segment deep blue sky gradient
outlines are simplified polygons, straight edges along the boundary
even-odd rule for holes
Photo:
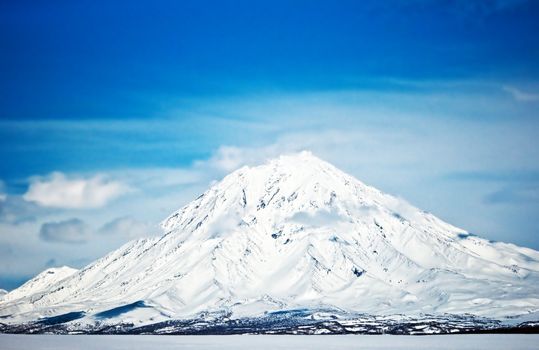
[[[4,120],[63,120],[150,119],[163,117],[170,108],[192,98],[235,95],[247,92],[270,92],[374,88],[383,90],[395,88],[379,78],[412,80],[470,79],[523,81],[536,80],[539,76],[539,3],[532,1],[279,1],[263,2],[241,1],[65,1],[4,1],[0,6],[0,107],[0,117]],[[44,154],[13,152],[12,143],[31,143],[36,134],[1,132],[2,175],[9,179],[33,172],[41,172],[81,154],[51,154],[44,160]],[[91,163],[98,167],[111,165],[105,156],[101,165],[98,155],[85,151]],[[208,153],[208,148],[188,151],[183,163]],[[169,158],[156,155],[143,162],[159,164],[170,162]],[[113,162],[138,163],[128,157],[118,157]]]
[[[1,92],[2,119],[147,118],[157,115],[167,97],[229,94],[249,90],[296,90],[349,88],[362,87],[366,78],[385,77],[408,79],[431,79],[466,78],[527,80],[538,78],[539,44],[539,3],[532,1],[281,1],[262,2],[242,1],[54,1],[4,1],[0,6]]]

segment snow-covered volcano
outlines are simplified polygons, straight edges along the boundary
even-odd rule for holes
[[[297,309],[328,309],[380,315],[397,314],[472,314],[496,318],[536,312],[539,308],[539,252],[505,243],[495,243],[472,235],[408,204],[404,201],[366,185],[307,152],[278,158],[258,167],[244,167],[230,174],[199,197],[167,218],[162,225],[166,232],[162,237],[138,240],[127,244],[79,271],[64,269],[45,272],[18,289],[6,295],[0,303],[0,321],[13,324],[60,315],[79,315],[79,322],[130,322],[137,325],[176,319],[191,319],[205,313],[225,312],[233,318],[261,315],[269,311]]]

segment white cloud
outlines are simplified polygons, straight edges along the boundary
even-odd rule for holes
[[[205,178],[205,174],[190,168],[163,168],[144,168],[138,169],[134,168],[130,168],[108,172],[107,175],[113,179],[117,179],[131,187],[142,191],[146,190],[165,189],[171,187],[180,187],[195,184],[201,181]]]
[[[51,212],[51,209],[43,208],[33,203],[25,201],[19,196],[10,195],[12,196],[7,197],[0,201],[0,223],[8,223],[14,225],[18,225],[27,222],[34,222],[38,216],[42,216]]]
[[[214,175],[221,176],[229,173],[245,165],[255,166],[280,155],[293,152],[297,152],[303,150],[301,142],[296,146],[289,144],[276,143],[260,147],[251,147],[221,146],[217,149],[209,159],[195,162],[195,168],[207,173],[213,171]]]
[[[103,225],[99,230],[99,234],[110,235],[118,235],[131,238],[149,236],[154,234],[159,231],[158,227],[142,221],[135,219],[131,217],[119,217]]]
[[[5,192],[5,185],[3,181],[1,179],[0,181],[0,202],[2,202],[6,200],[7,198],[7,196]]]
[[[76,218],[57,222],[50,222],[42,224],[39,234],[41,239],[47,241],[51,242],[74,243],[84,243],[88,238],[90,231],[86,224],[80,219]]]
[[[237,147],[229,146],[221,146],[213,156],[209,160],[201,162],[197,162],[196,165],[201,166],[204,164],[208,165],[217,169],[229,172],[234,170],[238,168],[245,163],[245,150]]]
[[[237,228],[241,222],[240,216],[236,214],[228,214],[222,215],[213,220],[208,232],[209,237],[214,238],[219,237],[225,235],[230,232]]]
[[[322,209],[315,212],[298,212],[293,215],[289,220],[296,223],[307,226],[329,226],[337,224],[345,219],[337,210],[332,208],[331,210],[326,210]]]
[[[23,198],[28,201],[34,202],[44,207],[65,208],[93,208],[102,207],[110,201],[129,191],[129,187],[121,182],[109,180],[100,174],[90,178],[77,178],[69,179],[63,173],[55,172],[45,178],[40,177],[32,179],[28,191],[24,194]]]
[[[539,94],[535,93],[525,92],[521,90],[511,86],[504,86],[503,89],[504,90],[512,95],[515,100],[524,102],[528,102],[539,101]]]
[[[393,211],[393,214],[397,215],[411,222],[417,220],[421,220],[417,209],[404,199],[396,197],[391,197],[386,199],[385,205],[391,210]]]

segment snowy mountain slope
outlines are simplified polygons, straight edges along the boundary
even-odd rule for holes
[[[269,311],[304,308],[316,309],[331,308],[357,313],[382,314],[472,314],[496,318],[525,314],[539,311],[539,252],[510,244],[490,242],[472,235],[406,203],[366,185],[307,152],[284,156],[257,167],[244,167],[230,174],[199,197],[167,218],[162,224],[166,233],[161,237],[133,241],[79,271],[68,272],[60,279],[45,283],[38,282],[43,274],[7,295],[0,303],[0,315],[6,323],[19,323],[51,316],[75,313],[81,324],[129,322],[140,325],[175,319],[195,318],[205,313],[229,314],[234,318],[260,315]]]
[[[33,302],[42,295],[50,292],[54,285],[77,272],[79,270],[65,266],[55,268],[50,268],[42,272],[16,289],[3,295],[1,301],[11,306],[5,310],[16,310],[18,313],[26,310],[33,310]]]
[[[51,286],[60,281],[72,275],[79,270],[66,266],[55,268],[50,268],[42,272],[16,289],[6,295],[4,300],[9,301],[21,298],[27,295],[50,290]]]

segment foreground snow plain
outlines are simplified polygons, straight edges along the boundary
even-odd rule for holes
[[[109,349],[113,350],[128,349],[186,349],[278,349],[282,350],[291,349],[359,349],[363,350],[378,349],[395,349],[399,350],[412,349],[452,350],[481,349],[495,350],[500,349],[538,349],[539,339],[539,334],[524,335],[520,334],[453,335],[423,336],[362,335],[291,336],[271,335],[206,336],[162,336],[142,335],[128,336],[106,335],[12,335],[0,334],[0,348],[4,350],[35,349],[53,349],[57,350],[70,349]]]

